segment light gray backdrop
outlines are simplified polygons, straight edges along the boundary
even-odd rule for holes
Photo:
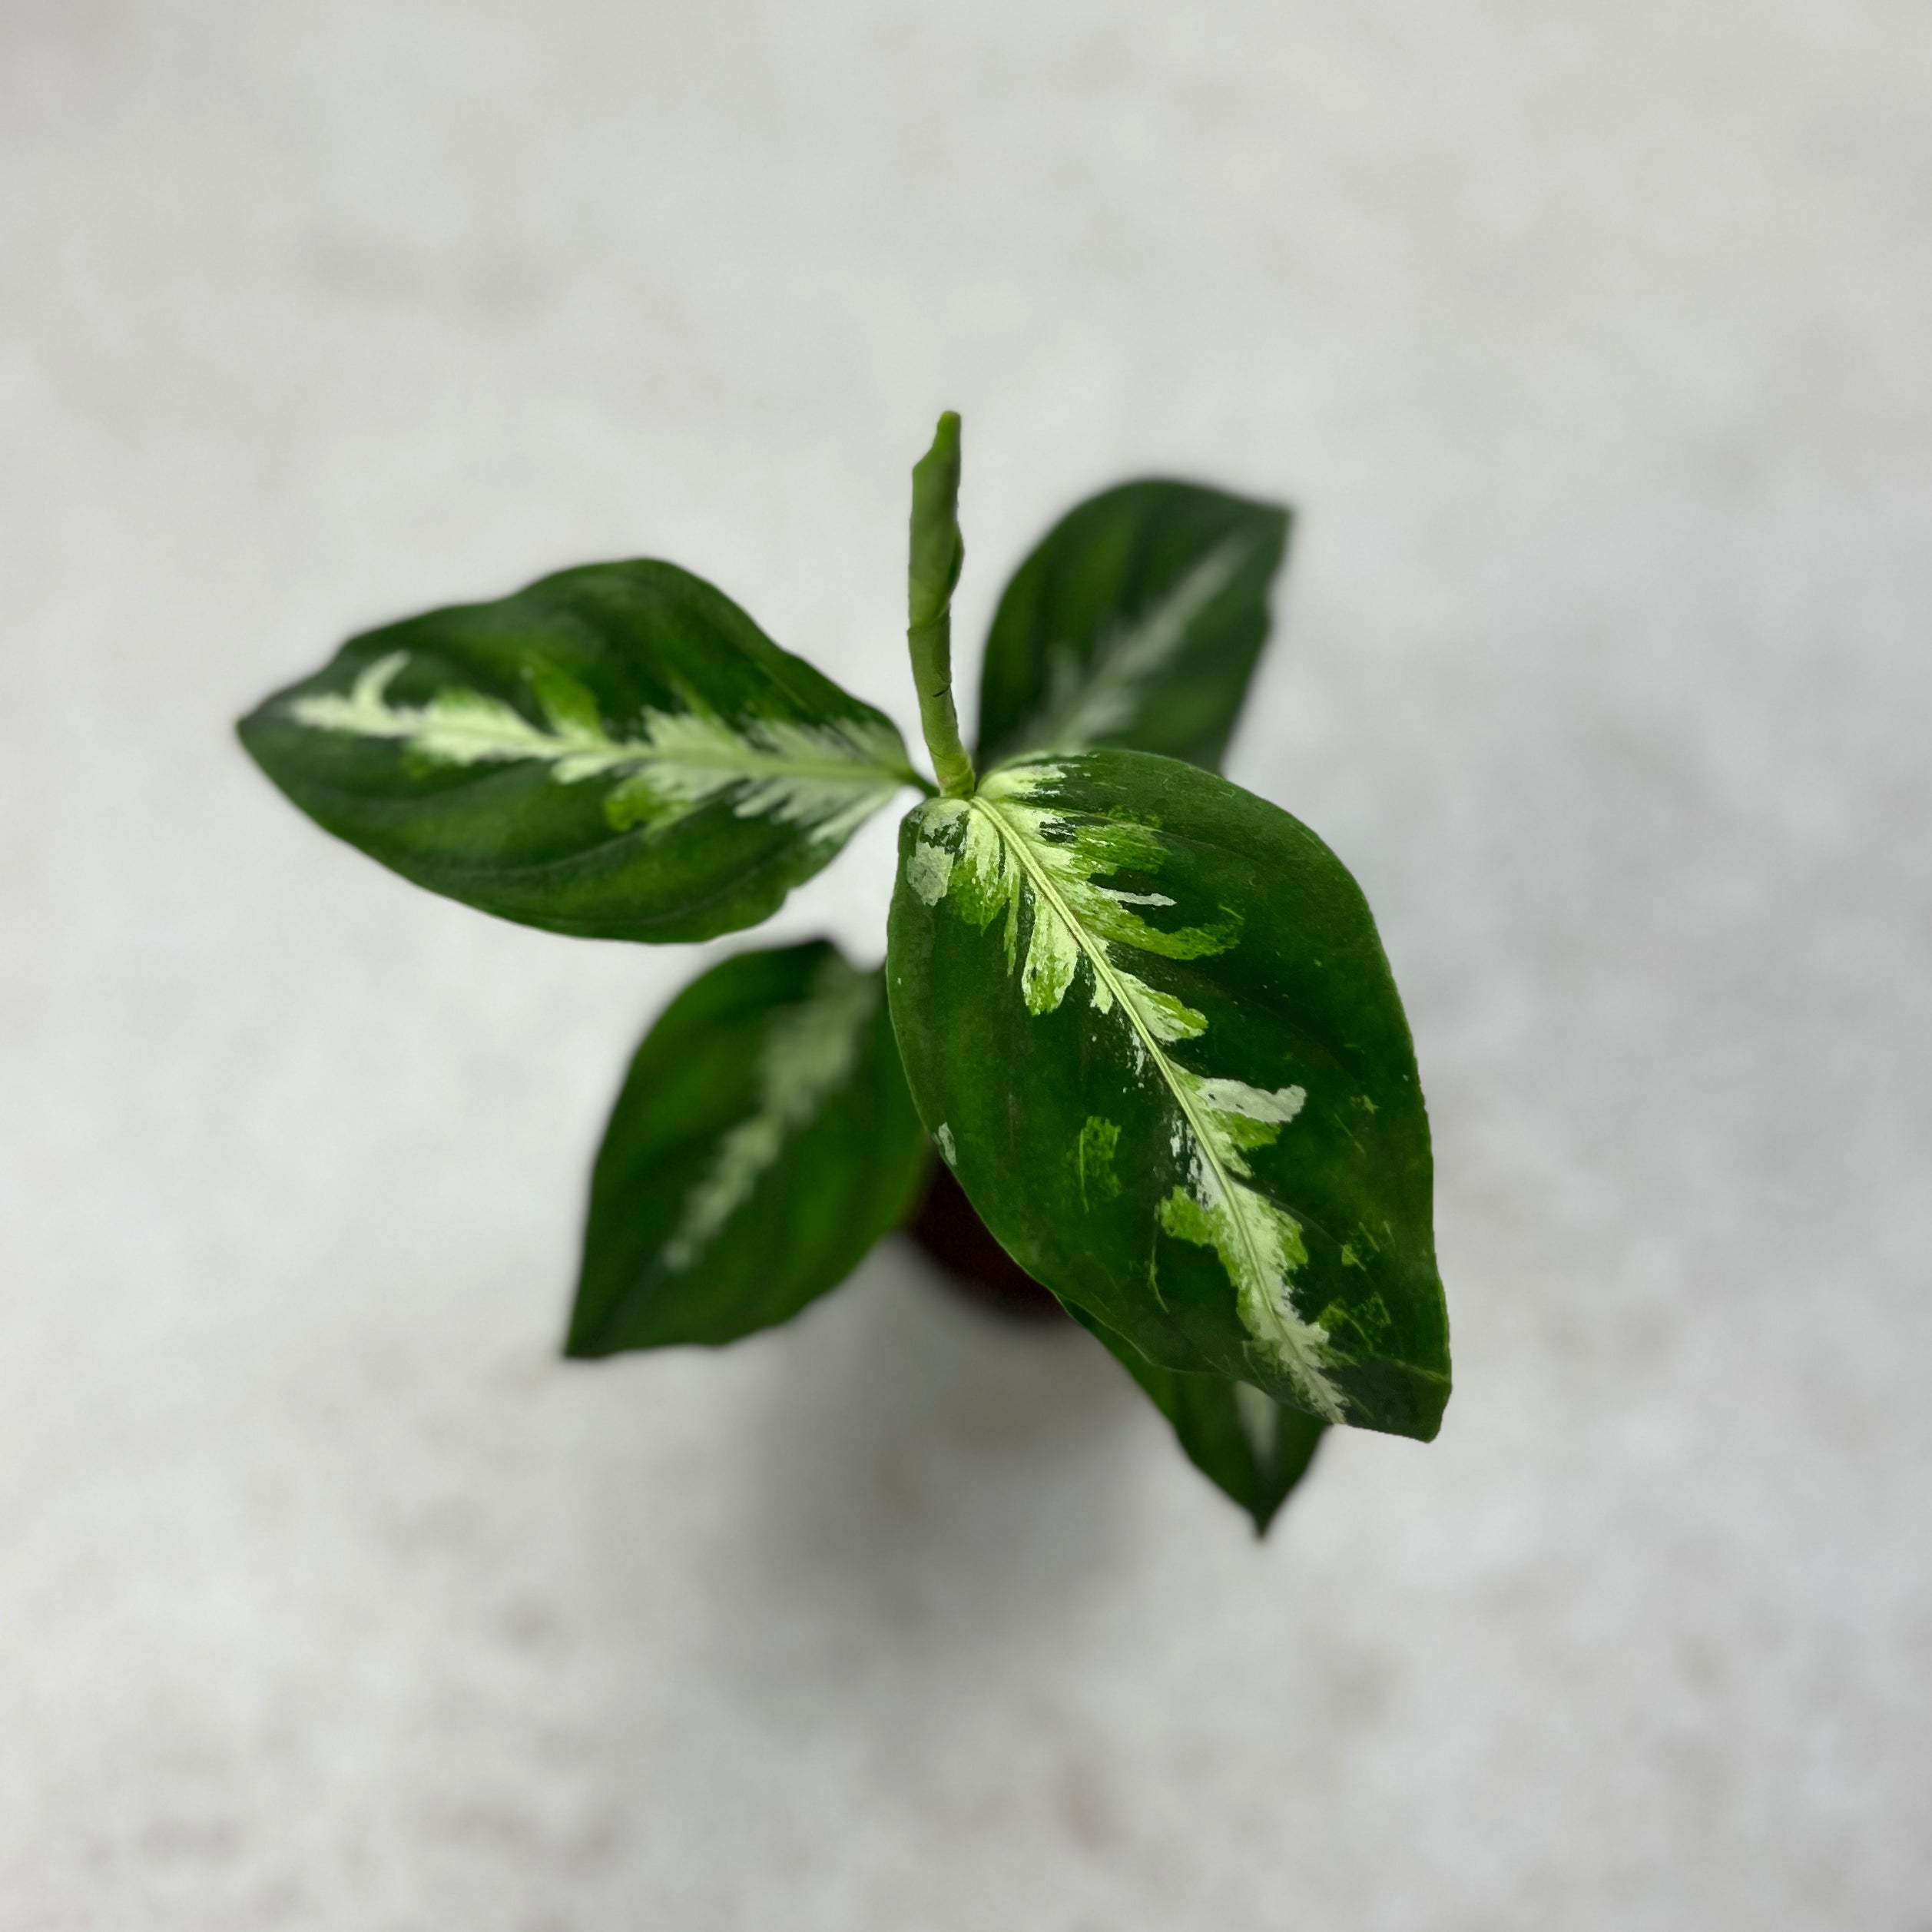
[[[1932,1923],[1932,14],[1910,0],[885,5],[883,0],[4,0],[0,5],[0,1924],[8,1931],[1838,1927],[1923,1932]],[[1235,776],[1312,821],[1380,909],[1435,1112],[1459,1391],[1437,1446],[1337,1440],[1258,1549],[1117,1370],[1076,1335],[995,1327],[944,1298],[895,1244],[797,1327],[718,1357],[555,1360],[584,1174],[623,1056],[671,993],[718,948],[662,952],[575,943],[505,926],[415,892],[333,844],[244,763],[227,721],[355,627],[602,556],[660,554],[714,577],[783,641],[911,726],[900,634],[906,472],[943,406],[966,417],[968,668],[999,582],[1021,548],[1075,495],[1152,467],[1289,496],[1305,515]],[[775,930],[876,947],[892,827],[877,824]]]

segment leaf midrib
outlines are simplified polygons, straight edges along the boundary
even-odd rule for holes
[[[719,720],[745,749],[737,756],[719,751],[664,751],[647,739],[611,736],[601,717],[588,727],[548,712],[541,722],[529,718],[505,697],[460,684],[454,691],[502,708],[530,737],[506,739],[501,725],[460,704],[438,711],[436,701],[451,694],[441,691],[430,703],[410,707],[383,704],[387,727],[376,731],[337,724],[313,724],[290,709],[303,728],[371,737],[419,748],[430,734],[475,749],[469,757],[440,757],[436,761],[462,765],[595,762],[607,774],[648,766],[702,771],[724,771],[751,777],[786,776],[854,786],[870,780],[881,784],[923,786],[906,761],[894,766],[860,757],[800,756],[758,746],[745,737],[745,729],[764,721],[754,714],[737,723]],[[774,719],[768,722],[816,727],[817,721]],[[646,717],[689,715],[646,711]]]
[[[801,757],[751,746],[745,754],[666,752],[642,740],[614,738],[577,743],[552,729],[541,734],[550,742],[541,748],[507,748],[493,762],[512,763],[528,761],[559,763],[573,759],[604,761],[608,769],[652,767],[698,770],[721,770],[748,777],[781,776],[817,778],[856,787],[862,783],[894,787],[919,782],[910,768],[897,769],[869,761],[835,757]]]
[[[863,778],[890,784],[894,788],[919,781],[910,769],[899,770],[870,762],[827,757],[821,759],[792,758],[781,754],[754,750],[750,759],[734,759],[724,754],[689,756],[681,754],[666,754],[647,747],[631,754],[628,749],[638,741],[616,741],[616,749],[627,753],[626,761],[702,770],[720,770],[757,775],[820,776],[853,784]]]
[[[1235,1210],[1234,1183],[1217,1155],[1198,1113],[1162,1045],[1146,1026],[1129,993],[1105,956],[1105,943],[1092,936],[1055,886],[1049,874],[1032,859],[1025,840],[994,804],[977,794],[966,802],[989,817],[1004,843],[1012,850],[1038,892],[1050,902],[1074,936],[1099,979],[1104,980],[1118,1009],[1123,1012],[1158,1069],[1184,1117],[1201,1155],[1213,1172],[1240,1234],[1253,1278],[1264,1284],[1268,1278],[1244,1217]]]

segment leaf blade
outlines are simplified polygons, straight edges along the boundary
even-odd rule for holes
[[[928,800],[904,821],[887,966],[896,1027],[915,1099],[934,1137],[956,1148],[956,1173],[990,1229],[1028,1271],[1165,1368],[1244,1381],[1324,1420],[1430,1437],[1449,1393],[1447,1326],[1432,1244],[1428,1131],[1405,1019],[1366,904],[1338,860],[1289,816],[1209,774],[1135,752],[1102,751],[1003,767],[969,801]]]
[[[1210,1374],[1191,1374],[1161,1367],[1082,1311],[1074,1316],[1115,1356],[1167,1420],[1181,1449],[1198,1470],[1251,1516],[1258,1538],[1264,1536],[1278,1510],[1308,1471],[1328,1425],[1318,1419],[1275,1402],[1252,1385]]]
[[[580,1357],[688,1343],[717,1346],[787,1319],[843,1280],[880,1235],[899,1223],[926,1163],[926,1144],[900,1067],[880,969],[860,973],[824,940],[738,954],[699,976],[652,1026],[633,1057],[597,1154],[566,1353]]]
[[[1007,585],[996,612],[982,668],[979,726],[982,765],[1032,751],[1076,750],[1100,744],[1154,751],[1218,769],[1269,629],[1269,588],[1287,550],[1292,514],[1286,508],[1191,484],[1154,478],[1115,486],[1077,505],[1035,547]]]
[[[272,696],[240,723],[244,744],[273,781],[316,822],[416,883],[499,916],[575,936],[661,941],[700,939],[757,922],[836,853],[857,825],[915,779],[892,722],[774,644],[721,592],[674,565],[642,560],[565,571],[495,602],[436,610],[352,638],[321,672]]]

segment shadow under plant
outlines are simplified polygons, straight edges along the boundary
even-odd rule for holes
[[[572,936],[694,942],[761,922],[876,811],[911,787],[883,966],[855,967],[827,941],[740,953],[704,973],[674,1000],[636,1050],[596,1158],[568,1353],[723,1344],[784,1321],[847,1277],[875,1242],[914,1213],[922,1241],[968,1273],[1001,1274],[1009,1304],[1042,1283],[1161,1409],[1190,1459],[1264,1529],[1334,1423],[1431,1439],[1450,1393],[1447,1321],[1433,1254],[1429,1132],[1406,1021],[1366,903],[1341,863],[1304,826],[1217,775],[1268,629],[1268,595],[1290,533],[1284,509],[1158,479],[1119,485],[1075,506],[1024,560],[1000,599],[982,667],[979,745],[963,745],[952,695],[950,604],[960,569],[959,421],[949,414],[913,475],[908,642],[933,780],[917,773],[892,721],[774,644],[721,592],[670,564],[641,560],[565,571],[499,602],[441,609],[353,638],[320,672],[266,701],[240,727],[262,769],[316,821],[415,882],[500,916]]]

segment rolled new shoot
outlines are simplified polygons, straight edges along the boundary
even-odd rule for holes
[[[925,737],[941,794],[949,797],[970,797],[975,784],[974,767],[961,737],[953,693],[950,655],[950,600],[963,565],[964,550],[956,513],[961,463],[960,418],[949,410],[940,416],[931,448],[913,468],[908,588],[908,642]]]

